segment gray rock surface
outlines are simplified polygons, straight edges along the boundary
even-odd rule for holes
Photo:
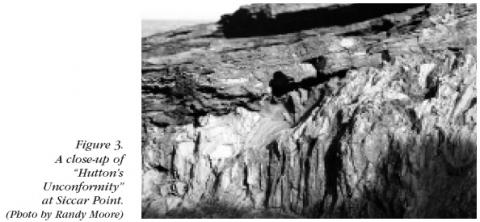
[[[401,218],[476,217],[476,4],[401,5],[400,10],[374,4],[366,5],[306,5],[270,4],[243,7],[234,14],[222,17],[220,23],[195,26],[157,34],[142,39],[142,145],[143,167],[142,211],[145,218],[170,217],[302,217]],[[266,30],[271,32],[246,32],[239,37],[234,34],[238,30],[238,22],[260,17],[268,11],[268,24],[285,24],[285,18],[302,21],[301,17],[328,11],[328,16],[338,16],[342,10],[368,9],[383,10],[377,17],[351,16],[342,23],[310,23],[301,30]],[[258,25],[266,21],[257,19]]]

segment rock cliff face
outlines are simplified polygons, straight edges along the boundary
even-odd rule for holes
[[[403,217],[476,217],[476,5],[452,4],[414,5],[256,4],[243,7],[231,15],[226,15],[216,24],[199,25],[158,34],[142,39],[142,140],[143,174],[142,209],[144,218],[161,217]]]

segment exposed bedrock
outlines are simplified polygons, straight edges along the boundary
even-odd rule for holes
[[[346,25],[370,19],[397,12],[402,12],[411,8],[419,7],[422,4],[254,4],[242,7],[232,14],[224,15],[219,22],[226,37],[241,37],[257,35],[268,35],[288,33],[314,28],[323,27],[328,27],[340,25]],[[376,28],[389,28],[394,24],[390,22],[387,24],[383,24]]]
[[[476,217],[476,5],[452,4],[429,5],[402,5],[400,10],[384,10],[372,16],[359,19],[342,18],[343,23],[324,23],[320,26],[304,25],[298,29],[259,33],[253,26],[248,38],[225,38],[222,33],[226,25],[206,24],[153,35],[142,40],[142,143],[143,171],[142,212],[144,218],[173,217],[301,217],[328,218],[334,217],[371,218]],[[287,25],[290,18],[300,22],[307,11],[327,13],[334,18],[347,7],[374,8],[390,7],[379,5],[284,5],[274,5],[244,7],[251,14],[264,13],[265,7],[272,11],[267,20]],[[388,27],[380,25],[379,20],[388,23]]]

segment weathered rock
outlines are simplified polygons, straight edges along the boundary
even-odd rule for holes
[[[224,15],[219,22],[222,26],[222,30],[227,37],[239,37],[244,36],[278,34],[293,32],[311,28],[326,27],[351,24],[382,16],[382,15],[405,11],[407,9],[420,6],[419,4],[251,4],[253,5],[244,6],[231,15]],[[385,24],[382,21],[381,24],[374,24],[379,28],[388,28],[393,25],[389,22]]]
[[[284,5],[271,4],[245,7],[230,16],[223,17],[220,25],[202,25],[159,34],[143,39],[142,98],[143,125],[142,138],[143,170],[142,212],[144,217],[400,217],[408,218],[429,217],[476,217],[476,5],[453,4],[415,5],[400,5],[397,9],[382,5]],[[325,21],[291,30],[278,28],[309,15],[321,13],[334,17],[353,9],[379,10],[374,15],[344,18],[340,22]],[[240,24],[252,24],[248,38],[231,38],[241,31]],[[274,24],[271,30],[257,31],[266,24]]]

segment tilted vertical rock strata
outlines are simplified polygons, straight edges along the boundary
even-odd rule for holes
[[[233,14],[223,16],[219,23],[194,26],[158,34],[142,39],[142,140],[143,174],[142,207],[143,217],[347,217],[358,218],[386,217],[405,218],[432,217],[476,217],[476,5],[452,4],[403,5],[269,4],[256,4],[243,7]],[[365,10],[377,12],[369,16],[362,14]]]

